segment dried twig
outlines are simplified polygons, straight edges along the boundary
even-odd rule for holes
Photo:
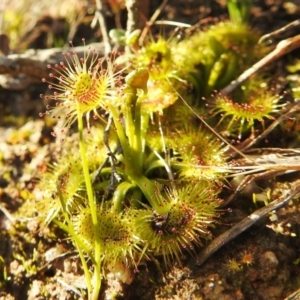
[[[169,0],[164,0],[156,10],[150,19],[147,23],[147,27],[146,25],[143,30],[139,39],[139,44],[142,45],[147,34],[149,30],[149,29],[153,24],[159,15],[166,5],[168,1]]]
[[[300,298],[300,289],[297,290],[284,299],[285,300],[299,300]]]
[[[215,239],[194,258],[187,263],[188,268],[192,269],[196,266],[200,266],[202,264],[214,253],[232,239],[236,237],[255,223],[270,212],[277,209],[281,207],[291,200],[294,197],[300,194],[300,186],[299,184],[291,190],[287,192],[276,200],[272,202],[268,205],[256,211],[227,231],[225,232]]]
[[[139,29],[141,13],[141,8],[143,0],[126,0],[127,16],[127,26],[126,31],[128,35],[136,29]]]
[[[95,16],[92,22],[91,27],[93,28],[96,26],[97,20],[99,23],[102,35],[105,48],[105,57],[106,55],[107,57],[111,50],[111,46],[109,42],[109,38],[106,25],[105,19],[103,13],[103,8],[102,1],[100,0],[96,0],[96,6],[97,10],[95,12]]]
[[[29,50],[22,54],[16,54],[0,57],[0,80],[0,85],[6,89],[17,90],[21,90],[27,88],[31,84],[41,82],[41,78],[47,78],[49,71],[47,67],[48,64],[55,64],[64,60],[63,52],[64,53],[71,49],[51,48],[53,49],[39,50]],[[104,55],[104,47],[103,42],[89,45],[93,49],[97,50],[100,54]],[[75,51],[80,56],[82,56],[87,47],[81,46],[72,48],[71,51]]]
[[[276,37],[277,38],[282,35],[282,34],[287,32],[287,31],[300,25],[300,19],[299,19],[297,20],[296,20],[279,29],[267,34],[263,35],[260,39],[258,43],[263,43],[271,41]]]
[[[259,70],[264,67],[268,64],[276,60],[282,56],[286,54],[299,47],[300,47],[300,35],[296,36],[285,40],[283,40],[277,44],[276,48],[270,53],[247,70],[242,74],[235,80],[233,81],[226,87],[220,91],[220,94],[225,96],[229,94],[240,85],[247,79],[254,74]]]

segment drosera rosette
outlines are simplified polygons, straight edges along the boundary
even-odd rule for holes
[[[190,181],[190,182],[175,189],[171,186],[165,189],[165,192],[161,191],[156,193],[156,206],[151,208],[146,205],[144,209],[134,210],[132,213],[136,235],[144,242],[144,248],[147,255],[162,256],[166,266],[169,266],[174,259],[181,264],[184,249],[192,253],[195,245],[202,245],[201,239],[207,240],[211,238],[211,233],[208,228],[215,225],[213,225],[218,215],[217,209],[220,204],[220,199],[217,198],[218,192],[216,186],[204,181]]]
[[[246,98],[246,102],[237,102],[228,96],[217,95],[215,98],[210,101],[213,108],[210,112],[213,117],[220,116],[220,119],[217,126],[224,124],[222,131],[226,131],[228,135],[237,135],[238,139],[242,139],[242,134],[250,129],[254,131],[254,126],[256,122],[260,122],[264,128],[264,121],[268,119],[274,120],[277,113],[279,113],[284,107],[286,103],[281,103],[282,97],[270,89],[269,91],[264,83],[257,90],[249,89],[242,98]]]
[[[98,108],[107,109],[108,103],[112,103],[117,106],[119,106],[117,88],[122,78],[121,71],[117,71],[114,63],[116,54],[112,53],[110,58],[105,59],[100,57],[100,53],[88,47],[81,58],[76,52],[65,53],[65,62],[61,62],[52,66],[48,64],[48,68],[54,71],[48,75],[53,81],[49,82],[45,77],[42,81],[49,83],[49,89],[54,91],[52,95],[41,95],[41,97],[48,101],[54,100],[56,106],[47,105],[47,111],[40,116],[49,115],[54,119],[57,119],[60,123],[60,127],[62,131],[67,130],[79,116],[86,116],[87,120],[87,124],[89,127],[89,118],[91,113],[94,112],[94,118],[100,117],[97,111]]]

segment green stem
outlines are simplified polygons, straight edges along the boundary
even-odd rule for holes
[[[97,300],[100,291],[101,285],[101,247],[99,233],[99,225],[97,215],[97,211],[96,204],[94,200],[94,196],[92,188],[92,184],[89,169],[86,153],[85,145],[83,135],[83,118],[82,114],[80,110],[79,101],[77,107],[78,121],[79,143],[81,158],[86,187],[89,205],[90,210],[92,218],[94,234],[95,238],[95,251],[94,264],[93,287],[93,291],[91,295],[90,294],[88,299]]]
[[[123,203],[124,200],[127,192],[132,188],[136,187],[136,185],[135,184],[124,181],[125,182],[120,183],[114,192],[112,200],[112,211],[118,213],[122,212],[123,208],[124,208]]]
[[[118,137],[120,141],[125,159],[126,162],[129,159],[131,159],[131,153],[129,145],[123,129],[121,124],[119,115],[117,111],[113,105],[109,104],[109,109],[112,115],[113,119],[116,129]]]
[[[141,208],[142,205],[141,204],[142,193],[140,189],[134,189],[132,193],[132,195],[130,201],[130,206],[131,206],[138,209]]]
[[[141,111],[141,129],[142,143],[143,151],[144,153],[145,143],[146,133],[147,133],[149,125],[150,114],[147,112],[143,111],[143,108]]]
[[[134,126],[135,132],[134,138],[135,137],[134,141],[133,148],[138,156],[139,167],[141,165],[142,149],[141,123],[141,103],[143,99],[143,97],[138,97],[135,107],[135,122]]]
[[[160,205],[160,204],[158,201],[158,196],[156,196],[160,193],[159,188],[160,187],[156,187],[155,184],[146,177],[142,175],[143,176],[139,176],[132,178],[132,181],[136,183],[136,184],[140,189],[144,195],[147,199],[153,209],[158,210]]]
[[[133,145],[134,141],[134,137],[135,133],[134,128],[134,122],[132,114],[132,108],[134,107],[136,100],[136,95],[130,91],[131,92],[128,91],[124,96],[124,103],[122,106],[122,110],[124,117],[126,121],[125,122],[126,134],[130,145]]]
[[[145,150],[145,140],[147,131],[149,124],[149,113],[143,110],[142,107],[142,103],[146,96],[146,91],[143,91],[143,92],[137,99],[135,107],[135,137],[133,147],[134,154],[136,158],[137,162],[135,168],[136,166],[136,174],[138,174],[142,175],[143,171],[143,166]]]
[[[52,222],[58,226],[60,228],[71,236],[74,240],[76,244],[76,248],[78,251],[79,252],[83,252],[80,250],[82,250],[92,259],[90,248],[88,247],[83,243],[75,232],[73,228],[72,224],[69,218],[65,216],[65,218],[68,224],[68,225],[65,224],[61,222],[56,219],[53,219]],[[85,260],[84,261],[85,263]]]
[[[101,182],[93,185],[94,192],[95,191],[103,191],[107,190],[111,183],[109,180],[107,180],[102,182]]]
[[[122,147],[124,157],[125,171],[124,173],[128,176],[129,180],[132,177],[139,176],[141,173],[141,168],[139,162],[138,158],[137,160],[138,155],[135,149],[130,145],[129,144],[120,121],[119,120],[119,115],[116,109],[112,105],[108,105],[113,118],[117,133],[119,139]]]
[[[148,175],[155,169],[164,167],[166,165],[160,160],[156,160],[154,161],[153,161],[149,164],[148,164],[146,169],[144,173],[146,176],[150,176]]]
[[[107,176],[111,175],[112,172],[112,168],[110,167],[105,167],[101,169],[101,171],[96,173],[98,177],[99,176]],[[119,167],[115,167],[115,171],[117,171],[117,172],[121,177],[125,177],[124,171],[123,169]]]

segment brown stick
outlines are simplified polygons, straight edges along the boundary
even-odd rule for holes
[[[285,194],[269,204],[269,205],[257,210],[253,213],[230,229],[225,232],[215,239],[194,258],[187,263],[188,268],[192,269],[196,266],[200,266],[202,264],[214,253],[220,248],[234,238],[258,221],[260,219],[270,212],[277,209],[281,207],[291,200],[294,197],[300,193],[300,184],[293,189],[289,191]]]
[[[242,74],[235,80],[233,81],[226,87],[220,91],[220,94],[225,96],[229,94],[240,85],[247,79],[254,74],[259,70],[268,64],[276,60],[280,57],[286,54],[299,47],[300,47],[300,35],[297,35],[297,36],[284,40],[278,43],[278,44],[274,50],[247,70]]]
[[[42,78],[48,78],[49,71],[47,67],[48,64],[55,64],[64,61],[63,53],[75,51],[81,57],[88,47],[79,46],[81,47],[77,47],[64,49],[57,48],[42,50],[29,50],[22,54],[16,54],[5,56],[0,56],[0,75],[0,85],[5,88],[15,90],[19,90],[27,88],[31,83],[41,82]],[[102,42],[89,45],[89,47],[98,51],[100,55],[104,55],[104,46]]]

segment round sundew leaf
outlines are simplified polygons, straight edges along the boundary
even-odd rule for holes
[[[171,261],[175,259],[180,263],[182,254],[184,249],[191,251],[195,245],[201,244],[201,239],[209,239],[211,235],[208,227],[213,225],[214,219],[217,215],[216,211],[221,202],[217,197],[218,190],[212,184],[203,181],[201,182],[191,182],[176,190],[169,191],[164,194],[157,194],[157,202],[160,204],[154,209],[144,209],[136,210],[134,215],[135,233],[144,242],[146,250],[155,255],[162,255],[166,265],[170,265]]]
[[[113,212],[109,210],[99,209],[97,213],[98,223],[98,231],[101,247],[102,258],[104,266],[111,265],[118,262],[135,265],[135,261],[137,260],[140,249],[141,240],[134,233],[133,223],[128,217],[126,213],[120,214]],[[80,238],[92,251],[95,243],[95,238],[93,224],[90,210],[87,208],[80,211],[80,213],[72,219],[74,225],[74,229],[76,233]]]

